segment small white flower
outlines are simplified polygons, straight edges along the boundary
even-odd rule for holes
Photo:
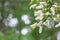
[[[57,7],[57,5],[52,5],[55,7]]]
[[[8,26],[13,27],[15,27],[18,23],[18,19],[16,18],[11,18],[9,21]]]
[[[55,26],[55,27],[59,27],[60,26],[60,22],[56,25]]]
[[[59,14],[57,14],[57,18],[59,18],[60,16]]]
[[[46,15],[50,15],[50,13],[48,12],[46,13],[44,14]]]
[[[24,35],[28,34],[28,32],[29,32],[27,28],[23,28],[21,31],[21,34]]]
[[[51,28],[50,21],[48,18],[43,24],[47,26],[47,28]]]
[[[43,15],[39,15],[41,16],[38,16],[34,19],[37,20],[42,20],[43,19]]]
[[[55,15],[55,9],[56,8],[52,7],[51,8],[52,15]]]
[[[40,16],[38,16],[34,19],[37,20],[41,19],[40,18]]]
[[[30,26],[33,27],[37,26],[37,23],[35,23]]]
[[[35,8],[38,9],[42,9],[43,7],[43,5],[39,5]]]
[[[36,25],[39,27],[42,25],[43,21],[41,21]]]
[[[35,8],[37,4],[34,4],[30,6],[30,10],[32,8]]]
[[[27,15],[23,15],[21,18],[24,23],[26,24],[30,24],[29,16]]]
[[[42,28],[44,27],[40,26],[39,29],[39,33],[42,33]]]
[[[39,20],[42,20],[43,18],[43,16],[40,16]]]
[[[46,4],[46,2],[40,2],[41,6],[42,5]]]
[[[39,10],[35,12],[34,16],[43,15],[43,14],[42,10]]]
[[[57,18],[55,17],[52,19],[55,21],[57,21]]]
[[[57,3],[56,2],[53,6],[53,7],[57,7]]]

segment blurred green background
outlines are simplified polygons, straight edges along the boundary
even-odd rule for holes
[[[39,40],[39,33],[38,33],[38,28],[36,28],[36,30],[32,30],[30,26],[32,24],[36,21],[34,20],[34,11],[29,9],[30,6],[29,4],[31,0],[0,0],[0,20],[1,22],[0,22],[0,40]],[[3,23],[2,21],[4,21]],[[2,21],[1,21],[2,20]]]

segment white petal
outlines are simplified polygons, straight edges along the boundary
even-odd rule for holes
[[[43,21],[41,21],[36,25],[39,27],[42,25]]]
[[[46,15],[50,15],[50,13],[48,12],[46,13],[44,14]]]
[[[30,26],[32,27],[37,26],[37,23],[35,23]]]
[[[39,29],[39,33],[42,33],[42,28],[44,27],[40,26]]]
[[[30,10],[32,8],[35,8],[37,4],[34,4],[30,6]]]
[[[43,5],[39,5],[35,8],[38,9],[42,9],[43,7]]]
[[[42,10],[39,10],[35,12],[34,16],[43,15],[43,14]]]
[[[60,22],[56,25],[55,26],[55,27],[59,27],[60,26]]]
[[[55,9],[56,8],[52,7],[51,8],[52,15],[55,15]]]
[[[40,2],[41,5],[46,4],[46,2]]]

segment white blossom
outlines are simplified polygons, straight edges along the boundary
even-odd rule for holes
[[[57,18],[55,17],[52,19],[55,21],[57,21]]]
[[[34,16],[36,16],[43,15],[43,14],[42,10],[39,10],[35,12]]]
[[[57,14],[57,18],[59,18],[60,16],[59,14]]]
[[[39,20],[40,18],[38,15],[35,19],[35,20]]]
[[[21,20],[22,18],[22,21],[26,24],[30,24],[31,23],[29,19],[29,16],[27,15],[22,15]]]
[[[29,32],[27,28],[23,28],[21,31],[21,34],[24,35],[28,34],[28,32]]]
[[[53,7],[57,7],[57,3],[54,3]]]
[[[37,20],[42,20],[43,19],[43,15],[44,15],[42,11],[43,10],[38,10],[40,11],[35,12],[35,16],[38,16],[34,19]]]
[[[34,8],[38,10],[38,11],[33,12],[36,14],[34,14],[35,18],[35,20],[38,20],[36,21],[40,20],[39,21],[38,23],[31,25],[34,26],[38,26],[39,28],[39,33],[42,33],[42,30],[43,26],[42,25],[48,26],[46,27],[48,28],[56,27],[60,26],[60,23],[55,26],[55,25],[54,21],[58,21],[60,17],[60,15],[59,14],[55,14],[55,8],[57,7],[57,3],[54,3],[49,10],[45,13],[43,11],[48,9],[43,7],[46,7],[49,5],[45,2],[40,2],[39,4],[33,7]],[[45,19],[47,20],[43,22],[43,18],[46,16],[47,16],[50,15],[52,16],[52,18],[50,16]],[[48,7],[48,8],[49,8],[50,7]],[[50,12],[51,12],[51,13],[50,14]],[[44,17],[44,15],[45,15],[45,16]],[[52,19],[53,17],[53,20]]]
[[[55,9],[56,8],[52,7],[51,8],[52,15],[55,15]]]
[[[43,24],[47,26],[47,28],[51,28],[50,22],[51,21],[47,19]]]
[[[8,26],[13,27],[15,27],[18,23],[18,19],[16,18],[11,18],[9,21]]]
[[[45,15],[50,15],[50,13],[48,12],[46,12]]]
[[[43,7],[43,5],[40,5],[36,6],[36,9],[42,9]]]
[[[30,10],[32,8],[35,8],[37,4],[34,4],[30,6]]]
[[[36,25],[39,27],[42,25],[43,21],[41,21]]]
[[[32,28],[38,25],[36,24],[38,23],[35,23],[31,25]]]
[[[40,15],[36,17],[35,20],[42,20],[43,19],[43,15]]]
[[[39,33],[42,33],[42,28],[44,27],[40,26],[39,29]]]
[[[46,2],[40,2],[41,5],[46,4]]]
[[[60,26],[60,22],[56,25],[55,26],[55,27],[59,27]]]

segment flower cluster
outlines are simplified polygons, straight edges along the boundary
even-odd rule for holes
[[[58,8],[57,3],[51,4],[50,4],[46,2],[40,2],[39,4],[35,4],[31,5],[30,10],[31,8],[35,9],[34,14],[34,15],[36,18],[34,19],[40,22],[37,22],[30,26],[34,29],[37,25],[39,28],[39,33],[42,33],[43,24],[44,25],[48,28],[56,27],[60,26],[59,24],[60,24],[60,23],[56,24],[58,25],[55,25],[55,22],[59,22],[59,21],[60,15],[58,12],[56,15],[56,11],[55,13],[57,6]]]

